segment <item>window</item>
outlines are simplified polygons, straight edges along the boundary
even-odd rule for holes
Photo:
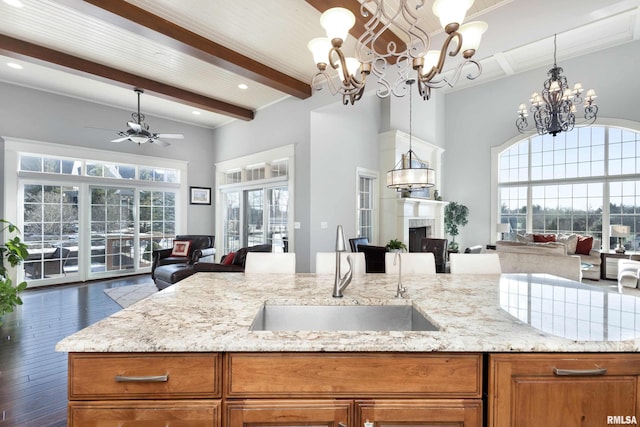
[[[285,146],[280,148],[216,164],[218,176],[217,182],[225,183],[217,186],[218,197],[217,216],[222,219],[218,224],[216,234],[224,238],[215,240],[219,253],[226,254],[242,247],[268,243],[273,245],[273,251],[288,251],[292,227],[291,207],[293,203],[290,190],[293,185],[293,178],[290,172],[293,165],[293,146]]]
[[[358,168],[356,173],[357,177],[357,237],[366,237],[371,242],[376,241],[376,231],[375,226],[376,222],[375,217],[377,196],[376,198],[377,172]]]
[[[538,233],[565,233],[588,234],[604,240],[603,248],[608,249],[614,241],[609,239],[609,224],[621,224],[630,226],[632,233],[626,244],[627,249],[640,249],[640,156],[640,133],[628,129],[610,126],[591,126],[560,134],[555,137],[538,135],[519,141],[504,149],[497,149],[497,197],[499,204],[497,223],[510,223],[513,233],[533,232]]]
[[[9,217],[17,218],[30,254],[24,266],[24,279],[32,286],[60,283],[149,271],[153,249],[169,247],[179,227],[179,194],[186,191],[186,184],[181,183],[180,177],[186,176],[186,163],[110,152],[24,141],[6,141],[5,162],[7,173],[5,197],[7,206],[15,206],[15,212],[8,212]]]

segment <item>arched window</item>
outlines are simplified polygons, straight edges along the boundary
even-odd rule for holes
[[[516,233],[565,233],[588,234],[602,240],[604,250],[616,242],[610,241],[609,225],[625,225],[630,227],[630,234],[625,240],[626,249],[640,250],[640,132],[629,127],[611,126],[590,126],[559,134],[555,137],[537,135],[506,144],[494,150],[496,174],[497,223],[508,223],[511,227],[511,238]]]

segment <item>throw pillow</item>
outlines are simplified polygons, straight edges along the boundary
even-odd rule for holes
[[[518,242],[525,243],[529,243],[533,242],[533,234],[525,233],[527,234],[516,234],[516,241]]]
[[[533,237],[533,241],[538,243],[555,242],[556,238],[555,234],[534,234]]]
[[[221,264],[230,265],[232,264],[235,257],[235,252],[229,252],[224,258],[224,259]]]
[[[557,236],[556,241],[564,243],[567,248],[567,255],[574,255],[576,251],[576,247],[578,240],[578,235],[574,234],[561,234]]]
[[[593,246],[593,237],[591,236],[578,236],[578,240],[577,242],[575,254],[585,255],[589,255],[590,252]]]
[[[173,249],[171,255],[171,256],[186,257],[188,256],[191,243],[191,241],[177,241],[177,240],[173,242]]]

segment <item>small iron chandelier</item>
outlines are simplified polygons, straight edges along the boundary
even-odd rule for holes
[[[412,149],[412,92],[409,91],[410,108],[409,121],[409,150],[406,154],[402,154],[400,161],[395,165],[394,169],[387,171],[387,187],[399,191],[408,191],[422,189],[435,186],[435,171],[427,166],[428,165],[419,158]],[[411,86],[415,81],[411,79],[406,81],[406,85]]]
[[[544,87],[541,94],[533,92],[530,100],[531,106],[529,110],[533,115],[537,133],[541,135],[550,134],[555,137],[558,133],[571,131],[576,124],[576,106],[584,102],[584,121],[580,122],[577,126],[586,126],[591,124],[596,120],[598,108],[594,101],[597,96],[593,89],[589,89],[583,99],[581,94],[585,91],[580,83],[576,83],[572,91],[569,87],[566,77],[562,75],[563,69],[556,64],[556,36],[554,33],[554,64],[552,69],[548,71],[549,79],[544,82]],[[520,104],[516,124],[518,131],[525,134],[528,130],[527,109],[526,104]]]
[[[472,58],[480,43],[481,37],[487,28],[487,23],[476,21],[461,25],[474,0],[435,0],[432,11],[438,17],[447,37],[440,50],[429,50],[431,40],[427,32],[418,26],[420,19],[416,11],[424,6],[426,0],[401,0],[387,4],[382,0],[363,0],[360,9],[361,15],[366,18],[365,31],[358,39],[355,48],[355,57],[347,57],[341,48],[350,29],[355,23],[355,17],[351,11],[338,7],[329,9],[322,14],[320,21],[327,34],[327,38],[315,38],[308,43],[319,72],[312,78],[312,86],[319,91],[325,81],[333,95],[342,94],[344,105],[353,104],[361,98],[364,92],[367,76],[373,73],[378,80],[377,96],[384,98],[393,95],[403,97],[408,89],[406,85],[411,69],[415,70],[419,93],[425,100],[429,99],[432,88],[453,87],[459,79],[463,68],[466,64],[472,64],[476,68],[465,77],[472,80],[481,74],[481,65]],[[456,57],[461,51],[463,59],[449,79],[442,74],[446,56]],[[382,33],[390,30],[407,43],[401,47],[396,42],[383,43]],[[341,82],[339,87],[334,82],[335,73],[329,73],[329,68],[336,71]],[[409,1],[416,5],[410,8]]]

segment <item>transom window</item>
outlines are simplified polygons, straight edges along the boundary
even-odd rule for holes
[[[513,233],[567,233],[588,234],[603,240],[605,249],[616,242],[609,242],[609,225],[620,224],[630,226],[631,234],[624,244],[629,249],[640,249],[640,132],[631,129],[609,126],[591,126],[560,134],[555,137],[537,135],[519,141],[497,153],[497,175],[498,223],[509,223]]]

